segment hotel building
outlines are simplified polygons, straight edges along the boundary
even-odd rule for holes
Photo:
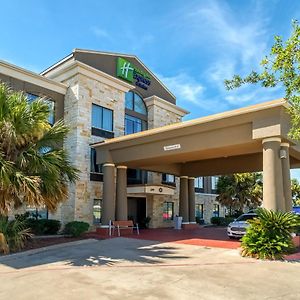
[[[103,212],[103,164],[98,162],[97,151],[94,145],[126,135],[135,136],[140,132],[182,122],[182,118],[189,113],[184,109],[176,105],[176,98],[160,80],[135,55],[130,55],[75,49],[72,53],[39,74],[21,68],[0,60],[0,80],[7,83],[12,89],[24,91],[30,100],[39,97],[46,97],[51,104],[52,113],[49,119],[50,124],[62,118],[71,129],[64,146],[68,151],[74,166],[80,170],[80,178],[76,183],[69,186],[69,199],[59,206],[57,212],[49,217],[60,220],[64,224],[72,220],[84,221],[96,226],[101,224],[101,216]],[[114,183],[108,191],[110,201],[115,202],[118,194],[118,173],[126,172],[126,208],[122,218],[130,218],[142,225],[147,218],[151,219],[149,225],[151,228],[170,227],[174,225],[174,217],[181,214],[179,202],[180,194],[180,176],[176,176],[177,172],[154,172],[149,168],[137,168],[125,166],[115,166],[113,173]],[[185,181],[190,183],[188,196],[192,199],[189,203],[190,221],[201,220],[208,224],[212,216],[225,216],[225,209],[216,202],[216,190],[217,176],[188,176]],[[165,146],[164,152],[171,152],[182,146],[179,144]],[[111,220],[118,215],[118,207],[114,204],[109,208],[115,210],[110,216]],[[42,215],[43,208],[39,208]],[[183,182],[186,177],[182,176]]]

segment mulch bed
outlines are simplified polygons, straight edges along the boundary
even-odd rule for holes
[[[49,246],[57,244],[66,243],[84,239],[87,237],[80,237],[76,238],[70,237],[59,237],[55,238],[51,237],[53,238],[35,238],[27,241],[25,247],[20,251],[23,251],[40,248]]]
[[[96,235],[91,232],[84,235],[80,237],[48,237],[50,238],[45,237],[41,238],[37,237],[29,240],[26,242],[25,246],[22,250],[17,252],[22,252],[28,250],[36,249],[53,245],[65,243],[82,240],[85,239],[94,238],[99,239],[99,236]]]

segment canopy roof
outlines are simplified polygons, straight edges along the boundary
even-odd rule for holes
[[[112,139],[91,145],[97,150],[97,163],[112,163],[129,167],[173,174],[180,176],[200,176],[217,175],[241,172],[262,171],[262,140],[271,137],[280,137],[282,141],[290,143],[290,157],[291,167],[300,167],[300,149],[299,144],[289,139],[288,134],[290,127],[290,117],[287,111],[288,103],[283,99],[276,100],[193,120],[174,124]]]

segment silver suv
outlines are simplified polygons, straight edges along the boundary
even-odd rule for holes
[[[227,230],[227,234],[229,238],[241,238],[246,232],[246,228],[249,227],[249,223],[246,221],[251,220],[257,217],[257,214],[252,212],[248,212],[250,213],[243,214],[240,216],[235,220],[228,225]]]

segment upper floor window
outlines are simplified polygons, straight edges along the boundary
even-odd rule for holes
[[[143,131],[147,129],[147,123],[146,121],[136,117],[125,114],[125,135],[126,135]]]
[[[101,164],[97,164],[96,157],[96,150],[93,148],[91,148],[90,165],[90,172],[93,173],[103,173],[102,166]]]
[[[125,98],[125,108],[129,110],[131,110],[143,115],[147,115],[147,109],[145,104],[143,100],[139,95],[135,93],[130,91],[131,92],[126,93]]]
[[[175,183],[175,175],[163,173],[162,176],[162,182],[167,183]]]
[[[139,95],[131,91],[125,94],[125,135],[140,132],[146,130],[147,130],[147,109],[145,104],[143,100]]]
[[[203,189],[204,187],[204,178],[202,177],[198,177],[196,178],[195,179],[195,188]]]
[[[111,110],[95,104],[92,104],[92,127],[95,128],[104,130],[113,132],[113,111]]]
[[[53,125],[55,121],[55,105],[54,101],[49,98],[44,98],[45,104],[46,103],[47,103],[49,108],[49,115],[48,120],[49,124]],[[27,99],[29,103],[31,103],[37,99],[39,98],[43,98],[37,95],[30,93],[26,93]]]
[[[212,176],[211,179],[211,187],[213,191],[216,191],[217,190],[217,186],[218,180],[219,179],[218,176]]]

